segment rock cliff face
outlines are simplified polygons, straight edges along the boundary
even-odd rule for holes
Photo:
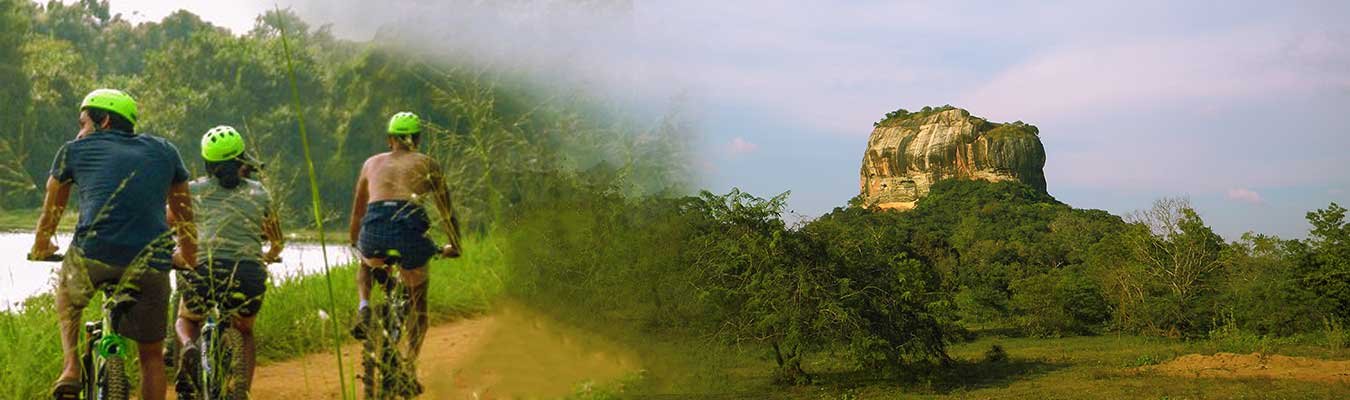
[[[971,115],[967,110],[946,106],[913,113],[900,110],[887,115],[872,132],[862,162],[860,181],[861,194],[866,205],[890,209],[907,210],[913,208],[918,200],[927,194],[931,185],[940,179],[965,179],[995,181],[1017,180],[1045,192],[1046,183],[1043,171],[1046,155],[1036,127],[1019,122],[1009,123],[994,123]]]

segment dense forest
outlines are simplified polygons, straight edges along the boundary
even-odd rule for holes
[[[402,49],[397,40],[348,41],[335,38],[326,27],[314,29],[287,9],[260,15],[252,31],[239,33],[218,28],[183,10],[156,22],[133,24],[110,12],[107,1],[51,2],[41,5],[21,0],[0,0],[0,95],[7,99],[0,111],[0,209],[35,208],[40,204],[43,184],[55,151],[76,134],[76,106],[84,95],[96,87],[122,88],[136,98],[140,107],[139,131],[167,137],[179,148],[190,170],[201,171],[199,140],[205,131],[220,124],[236,126],[248,139],[251,150],[267,163],[268,186],[293,209],[308,210],[310,190],[292,190],[307,184],[297,117],[304,113],[326,218],[340,220],[349,206],[352,185],[364,158],[385,149],[384,126],[391,114],[407,110],[422,116],[427,132],[422,150],[444,162],[463,221],[482,229],[495,211],[507,207],[532,186],[527,175],[572,173],[591,170],[628,176],[634,193],[654,192],[678,185],[683,165],[683,128],[675,116],[639,123],[598,105],[585,93],[540,84],[529,79],[474,66],[474,59],[449,62]],[[292,101],[281,35],[283,28],[290,42],[301,106],[297,110]],[[291,225],[313,226],[308,212],[285,213]]]

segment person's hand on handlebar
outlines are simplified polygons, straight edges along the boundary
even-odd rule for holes
[[[442,257],[449,258],[458,258],[461,254],[459,249],[452,245],[449,244],[442,246],[440,253]]]
[[[61,248],[55,244],[50,239],[45,241],[36,241],[28,254],[29,260],[44,260],[56,254]]]

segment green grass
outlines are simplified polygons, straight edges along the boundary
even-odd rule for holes
[[[332,269],[333,288],[338,294],[336,311],[328,309],[327,290],[323,275],[311,275],[279,282],[271,282],[256,326],[259,346],[259,360],[263,362],[282,360],[314,352],[332,351],[331,324],[323,318],[337,318],[339,327],[348,328],[356,308],[354,264]],[[44,397],[60,370],[60,345],[56,328],[56,317],[52,295],[46,294],[28,299],[20,313],[0,312],[0,342],[6,346],[0,353],[0,399],[27,399]],[[464,257],[452,260],[437,259],[431,263],[430,310],[434,321],[442,322],[485,312],[501,290],[501,255],[495,240],[488,238],[466,238]],[[96,298],[85,311],[85,320],[97,319],[100,312]],[[323,374],[336,371],[315,371]]]
[[[659,385],[649,381],[630,385],[624,394],[636,397],[709,398],[864,399],[946,399],[950,398],[1045,399],[1103,399],[1126,398],[1168,399],[1221,399],[1350,398],[1350,384],[1323,383],[1269,379],[1201,379],[1160,375],[1138,371],[1137,367],[1164,362],[1180,355],[1196,353],[1209,354],[1219,351],[1252,352],[1254,348],[1230,348],[1230,344],[1211,341],[1184,341],[1161,338],[1109,335],[1052,339],[990,336],[951,347],[950,352],[956,362],[948,369],[926,366],[912,368],[901,374],[887,377],[858,372],[827,357],[813,359],[806,367],[816,375],[814,384],[795,387],[774,385],[767,373],[772,362],[764,352],[743,351],[736,362],[724,364],[716,379],[699,384]],[[1308,345],[1274,345],[1264,349],[1274,353],[1328,359],[1350,359],[1350,350]],[[1008,356],[1007,362],[986,362],[986,354],[994,344],[1002,345]]]

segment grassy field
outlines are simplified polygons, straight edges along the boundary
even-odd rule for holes
[[[1350,349],[1311,345],[1281,345],[1259,340],[1237,343],[1224,340],[1181,341],[1173,339],[1115,335],[1062,338],[1020,338],[991,335],[951,347],[950,352],[956,362],[950,368],[918,367],[897,376],[885,377],[852,371],[829,358],[817,358],[806,366],[815,373],[813,384],[794,387],[775,385],[768,373],[773,363],[767,352],[725,350],[709,354],[677,356],[692,364],[711,362],[724,365],[719,371],[684,369],[685,379],[669,380],[658,377],[663,372],[653,370],[654,376],[625,383],[628,387],[587,394],[578,392],[575,398],[693,398],[697,399],[760,398],[805,399],[1260,399],[1350,399],[1350,384],[1313,382],[1279,379],[1223,379],[1168,376],[1142,371],[1139,367],[1162,363],[1184,354],[1227,352],[1247,353],[1258,351],[1323,359],[1350,360]],[[993,344],[1001,346],[1008,355],[1005,361],[992,361],[988,354]],[[672,345],[655,353],[672,354],[684,345]]]
[[[331,308],[326,279],[323,275],[312,275],[280,282],[270,282],[265,302],[257,323],[260,359],[263,363],[290,358],[311,352],[330,351],[333,347],[332,319],[336,318],[343,340],[352,341],[346,333],[356,309],[354,265],[335,266],[331,273],[333,291],[336,296],[336,308]],[[0,399],[26,399],[43,397],[60,370],[60,344],[56,332],[56,317],[51,294],[28,299],[21,313],[0,313],[0,342],[10,346],[0,353]],[[430,306],[434,321],[445,321],[486,311],[501,289],[500,253],[492,239],[472,239],[465,242],[466,256],[456,260],[433,260],[431,268]],[[99,311],[96,302],[85,310],[85,320],[97,319]],[[337,374],[337,371],[313,371],[317,374]]]

